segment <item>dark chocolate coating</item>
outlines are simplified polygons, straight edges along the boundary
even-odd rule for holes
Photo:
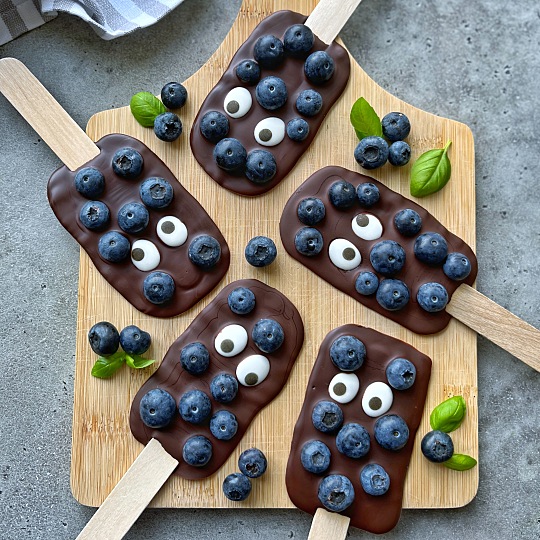
[[[383,533],[389,531],[397,524],[401,512],[404,483],[414,444],[414,439],[422,417],[431,370],[431,359],[408,344],[370,329],[355,325],[344,325],[330,332],[323,341],[309,379],[302,409],[294,430],[292,444],[286,472],[286,484],[289,497],[297,507],[313,515],[317,508],[323,507],[317,496],[319,483],[326,475],[341,474],[348,477],[354,486],[355,496],[353,504],[341,513],[351,518],[351,525],[374,533]],[[328,390],[329,384],[334,376],[341,372],[331,361],[329,350],[334,340],[343,335],[353,335],[362,341],[366,347],[366,359],[361,367],[354,372],[360,380],[360,388],[356,397],[347,404],[338,403],[344,414],[344,423],[356,422],[365,427],[370,435],[371,442],[370,449],[365,457],[357,459],[348,458],[339,452],[336,446],[336,434],[321,433],[313,425],[311,418],[313,408],[321,400],[331,400]],[[397,357],[408,358],[417,369],[416,380],[410,389],[401,391],[393,389],[393,403],[387,414],[397,414],[403,418],[409,427],[410,435],[407,443],[400,451],[388,451],[379,446],[374,436],[374,425],[378,418],[372,418],[364,413],[361,403],[365,389],[373,382],[380,381],[388,384],[385,372],[388,364]],[[300,459],[302,446],[307,442],[315,439],[324,442],[331,451],[330,467],[318,476],[305,470]],[[390,476],[390,488],[383,496],[368,495],[360,484],[360,472],[368,463],[376,463],[382,466]]]
[[[225,287],[209,305],[198,315],[187,329],[171,346],[158,369],[141,388],[134,398],[130,414],[130,427],[135,438],[145,445],[152,438],[156,438],[171,455],[180,462],[175,473],[188,479],[200,479],[210,476],[220,468],[234,450],[256,414],[278,395],[286,383],[303,343],[304,331],[300,315],[294,305],[280,292],[256,280],[239,280]],[[141,421],[139,410],[140,400],[149,391],[158,387],[170,393],[178,404],[181,397],[188,390],[198,389],[206,393],[212,402],[212,414],[219,410],[228,410],[236,416],[238,423],[238,431],[230,441],[219,441],[211,434],[207,421],[200,425],[190,424],[177,415],[170,425],[162,429],[151,429]],[[210,391],[210,382],[219,373],[229,373],[236,377],[236,367],[244,358],[256,354],[266,356],[270,363],[270,371],[266,379],[256,386],[246,387],[239,383],[238,393],[232,402],[224,404],[215,401]],[[283,344],[273,353],[262,353],[251,339],[252,328],[261,318],[273,318],[283,327],[285,336]],[[228,324],[240,324],[246,329],[249,337],[247,346],[240,354],[227,358],[217,354],[214,345],[214,338]],[[213,457],[205,467],[197,468],[189,465],[182,459],[182,449],[186,440],[193,435],[203,435],[211,441],[213,446]],[[208,370],[201,375],[193,375],[183,369],[180,362],[180,352],[185,345],[196,341],[203,342],[210,354],[210,364]],[[227,300],[228,294],[237,287],[247,287],[255,294],[256,302],[254,310],[247,315],[237,315],[230,310]]]
[[[97,157],[81,167],[92,166],[100,170],[105,177],[105,191],[99,199],[109,207],[111,219],[107,228],[101,231],[91,231],[82,224],[79,218],[80,209],[88,200],[75,189],[74,178],[77,171],[70,171],[65,165],[53,173],[48,184],[48,196],[51,207],[60,222],[85,250],[103,277],[139,311],[155,317],[171,317],[186,311],[211,291],[219,282],[228,270],[230,259],[229,248],[219,229],[196,199],[185,190],[165,164],[147,147],[137,139],[122,134],[112,134],[104,137],[95,144],[102,150]],[[154,243],[160,254],[160,263],[154,271],[166,272],[175,280],[174,298],[165,304],[157,305],[148,301],[143,295],[143,281],[149,273],[137,269],[129,257],[121,263],[110,263],[101,258],[98,251],[98,239],[108,230],[116,230],[127,237],[132,245],[137,239],[147,239]],[[169,206],[158,210],[148,208],[150,217],[148,226],[141,232],[136,234],[125,233],[118,225],[116,218],[119,209],[128,202],[142,202],[139,195],[139,187],[145,179],[156,176],[165,178],[173,186],[174,196]],[[191,263],[188,257],[188,247],[192,239],[202,234],[212,235],[221,245],[221,257],[216,266],[209,270],[203,270]],[[142,172],[137,179],[122,178],[113,172],[111,164],[115,152],[124,147],[134,148],[143,156],[144,162]],[[189,237],[181,247],[169,247],[160,240],[156,231],[158,220],[167,215],[176,216],[185,223]]]
[[[451,317],[445,310],[429,314],[419,306],[416,297],[419,287],[426,282],[438,282],[446,288],[450,297],[461,283],[472,285],[476,278],[478,268],[476,256],[468,245],[449,231],[422,207],[370,177],[336,166],[330,166],[319,170],[309,177],[290,198],[285,207],[280,222],[281,239],[286,250],[294,258],[335,287],[372,309],[418,334],[433,334],[442,330],[448,325]],[[355,290],[356,278],[361,271],[373,271],[381,280],[385,277],[375,271],[370,262],[370,252],[373,245],[383,240],[394,240],[402,246],[407,254],[404,268],[392,278],[406,282],[410,292],[410,302],[400,311],[390,311],[381,307],[374,296],[363,296]],[[467,256],[471,264],[471,274],[464,281],[453,281],[444,274],[442,266],[430,266],[419,261],[414,254],[414,243],[417,236],[409,237],[403,236],[394,226],[394,217],[397,212],[406,208],[414,209],[422,218],[422,228],[419,234],[431,231],[442,235],[448,243],[448,252],[458,252]],[[325,203],[326,217],[314,227],[323,235],[324,247],[318,255],[311,257],[301,255],[295,248],[294,239],[297,232],[305,226],[297,217],[297,205],[306,197],[318,197]],[[331,203],[328,196],[328,188],[338,179],[343,179],[356,186],[367,181],[374,184],[380,189],[380,200],[370,208],[363,208],[358,201],[349,209],[336,209]],[[361,266],[349,271],[341,270],[332,264],[328,255],[328,246],[335,238],[345,238],[354,244],[360,251],[362,258]],[[381,222],[383,229],[382,237],[369,242],[356,236],[351,227],[352,220],[359,212],[375,215]]]
[[[192,151],[197,160],[210,177],[223,187],[238,194],[253,196],[262,194],[272,189],[288,174],[311,143],[327,113],[343,91],[348,81],[350,70],[350,62],[348,52],[335,42],[328,46],[315,36],[315,44],[310,53],[319,50],[326,51],[334,60],[335,70],[331,79],[324,84],[316,85],[309,82],[304,73],[304,58],[293,58],[286,54],[283,63],[275,69],[261,68],[261,80],[271,74],[284,79],[288,92],[288,99],[285,105],[276,110],[266,110],[257,103],[255,92],[256,85],[249,86],[239,80],[235,71],[238,64],[243,60],[254,58],[253,46],[259,37],[270,33],[281,39],[289,26],[305,22],[308,17],[291,11],[279,11],[267,17],[254,30],[245,43],[241,45],[224,74],[204,101],[194,122],[190,137]],[[246,87],[252,95],[253,103],[249,112],[243,117],[236,119],[228,117],[230,128],[227,137],[237,138],[249,152],[255,149],[265,149],[273,154],[277,164],[277,171],[273,179],[264,184],[256,184],[250,181],[243,172],[232,174],[218,167],[213,158],[212,153],[215,145],[204,138],[200,131],[200,122],[205,113],[215,110],[226,114],[223,107],[223,102],[228,92],[238,86]],[[270,117],[279,117],[286,123],[296,117],[302,117],[308,122],[310,129],[308,137],[303,142],[294,142],[285,134],[284,140],[276,146],[266,147],[258,144],[254,137],[254,128],[262,120]],[[322,95],[323,107],[318,114],[310,118],[302,116],[296,109],[295,105],[297,97],[302,91],[311,87]]]

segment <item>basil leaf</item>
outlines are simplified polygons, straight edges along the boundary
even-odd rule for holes
[[[163,113],[167,110],[161,101],[149,92],[141,92],[134,94],[130,101],[130,109],[134,117],[143,127],[153,127],[156,116]]]
[[[368,136],[377,136],[382,137],[382,127],[380,119],[377,114],[368,102],[361,96],[353,105],[350,115],[350,119],[351,123],[354,128],[357,135],[360,140]]]
[[[411,169],[410,194],[416,197],[423,197],[441,190],[449,180],[451,175],[451,164],[447,154],[451,141],[449,141],[443,149],[438,149],[430,150],[424,153],[416,160]]]
[[[443,402],[434,408],[430,416],[430,424],[432,429],[442,431],[446,433],[452,432],[459,427],[465,418],[466,408],[466,403],[462,396],[455,396]]]
[[[451,458],[443,463],[446,467],[455,470],[460,471],[464,471],[472,469],[473,467],[477,465],[477,460],[468,455],[460,454],[454,454]]]
[[[143,358],[142,356],[138,355],[130,355],[126,354],[126,362],[129,367],[135,369],[142,369],[147,367],[153,364],[155,360]]]
[[[107,357],[102,356],[98,358],[91,370],[91,375],[98,378],[107,378],[112,376],[117,370],[121,368],[125,361],[125,353],[122,351],[118,351],[112,355]]]

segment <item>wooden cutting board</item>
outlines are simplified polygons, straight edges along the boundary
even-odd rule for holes
[[[158,141],[151,129],[142,128],[133,118],[128,107],[98,113],[90,119],[86,131],[94,141],[109,133],[124,133],[139,138],[163,159],[187,190],[198,199],[222,231],[231,249],[231,268],[220,286],[188,312],[169,320],[148,317],[135,310],[101,277],[85,253],[81,251],[80,268],[71,480],[74,497],[84,505],[99,506],[143,448],[131,435],[128,420],[131,401],[141,385],[157,366],[139,372],[125,368],[108,380],[93,379],[89,372],[96,359],[87,342],[87,332],[94,323],[106,319],[120,328],[133,323],[152,333],[154,344],[146,356],[161,360],[171,344],[226,283],[242,278],[257,278],[285,293],[298,308],[305,323],[306,341],[288,383],[278,398],[255,419],[234,453],[218,473],[204,481],[186,481],[173,475],[152,502],[152,507],[292,507],[285,488],[285,471],[293,428],[303,400],[306,384],[321,341],[331,329],[350,322],[368,326],[409,343],[433,358],[433,370],[423,422],[420,427],[406,483],[404,508],[435,508],[464,506],[477,494],[478,468],[460,473],[430,463],[421,456],[419,441],[429,429],[429,412],[447,397],[461,393],[468,403],[466,422],[453,435],[456,451],[478,457],[477,356],[476,333],[454,319],[445,331],[435,336],[418,336],[377,314],[327,284],[287,255],[280,242],[278,225],[283,207],[292,192],[317,169],[332,164],[363,172],[352,157],[358,140],[349,122],[350,108],[357,98],[364,95],[381,117],[389,111],[403,111],[411,119],[412,129],[409,139],[414,159],[428,149],[441,147],[451,139],[452,180],[441,192],[417,201],[453,232],[475,249],[475,200],[473,136],[468,126],[426,113],[398,100],[375,84],[351,58],[351,77],[347,88],[326,119],[312,145],[283,183],[264,196],[251,199],[228,193],[210,179],[191,155],[188,134],[200,105],[228,65],[236,49],[263,18],[275,10],[290,9],[309,15],[317,1],[313,0],[244,0],[238,17],[224,42],[206,64],[184,83],[190,95],[180,114],[185,133],[173,144]],[[242,451],[255,445],[269,457],[269,472],[253,484],[253,493],[245,503],[230,503],[221,492],[223,478],[237,469],[237,458]],[[268,268],[258,270],[248,265],[243,255],[246,242],[255,235],[268,235],[278,244],[278,259]],[[370,175],[409,198],[410,165],[398,169],[387,165]],[[156,82],[155,92],[166,81]]]

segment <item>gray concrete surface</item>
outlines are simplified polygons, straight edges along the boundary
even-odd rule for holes
[[[540,239],[540,179],[538,173],[540,110],[540,10],[537,0],[432,0],[364,0],[341,35],[355,57],[372,78],[390,92],[418,107],[469,124],[476,137],[477,226],[480,290],[536,327],[540,327],[539,263]],[[0,405],[0,538],[73,539],[94,512],[76,503],[69,489],[69,472],[78,267],[78,246],[57,222],[46,202],[46,183],[51,172],[61,163],[5,100],[0,95],[0,276]],[[82,21],[64,16],[0,48],[0,56],[14,56],[24,61],[81,126],[97,111],[125,105],[134,91],[142,89],[158,92],[165,80],[186,78],[205,62],[229,30],[241,0],[188,0],[168,17],[147,30],[110,42],[101,41]],[[480,485],[477,497],[465,508],[441,511],[404,511],[399,525],[387,538],[540,539],[540,375],[481,337],[479,341]],[[306,538],[311,518],[297,510],[271,511],[147,510],[128,535],[132,539],[227,539]],[[353,529],[349,538],[372,537]]]

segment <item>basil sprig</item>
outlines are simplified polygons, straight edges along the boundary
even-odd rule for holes
[[[462,396],[453,396],[440,404],[434,408],[430,416],[430,424],[433,430],[437,430],[449,433],[457,429],[462,423],[465,417],[466,409],[466,403]]]
[[[445,467],[458,471],[464,471],[472,469],[473,467],[477,465],[477,460],[470,456],[463,454],[453,454],[451,458],[442,463]]]
[[[144,127],[153,127],[155,118],[159,115],[166,112],[167,110],[161,101],[149,92],[144,91],[134,94],[130,101],[130,110],[137,121]]]
[[[451,175],[451,163],[447,153],[452,141],[448,141],[444,148],[430,150],[424,153],[416,160],[411,169],[410,186],[410,194],[416,197],[423,197],[441,190],[445,186],[449,180]]]
[[[133,369],[143,369],[153,364],[155,360],[145,358],[139,355],[131,355],[121,350],[107,357],[100,356],[92,368],[91,375],[98,378],[109,378],[125,364],[126,364]]]
[[[354,128],[357,135],[360,140],[369,136],[377,136],[382,137],[382,127],[380,118],[370,104],[361,96],[353,105],[350,114],[350,119],[351,123]]]

